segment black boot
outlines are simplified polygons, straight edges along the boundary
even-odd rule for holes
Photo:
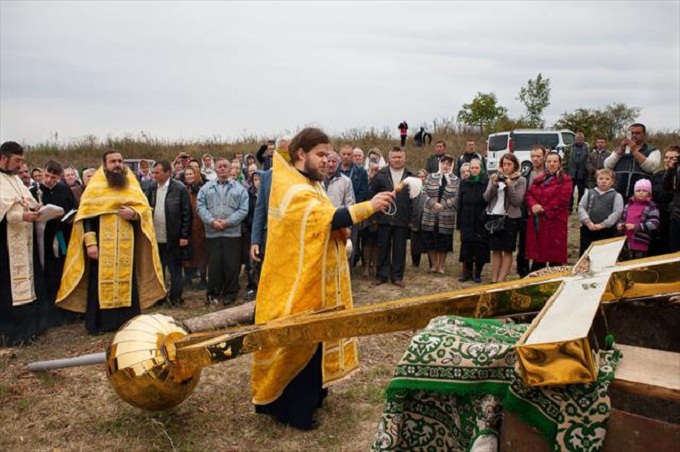
[[[460,282],[464,282],[468,281],[473,278],[471,277],[472,269],[472,263],[467,262],[463,262],[462,265],[462,276],[458,278],[459,283]]]
[[[474,265],[474,276],[473,281],[478,284],[482,282],[481,275],[484,264],[482,263],[477,263],[475,264]]]
[[[205,272],[201,272],[200,275],[200,281],[198,285],[198,289],[201,290],[205,290],[207,287],[206,273]]]

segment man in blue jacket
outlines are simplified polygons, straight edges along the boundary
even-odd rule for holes
[[[208,278],[206,304],[211,305],[217,305],[221,299],[224,305],[229,305],[236,302],[239,289],[239,276],[241,264],[241,224],[248,214],[249,198],[247,191],[241,184],[234,180],[230,179],[231,163],[225,158],[221,157],[216,160],[216,168],[217,178],[205,184],[200,190],[197,197],[197,212],[205,226],[208,251]]]
[[[353,162],[353,154],[354,148],[349,144],[343,144],[340,148],[339,154],[341,162],[338,171],[351,179],[355,202],[359,203],[369,199],[369,183],[367,171],[363,167],[359,166]],[[358,225],[353,225],[351,239],[353,247],[353,258],[349,261],[352,266],[356,265],[362,255],[359,240],[359,229]]]

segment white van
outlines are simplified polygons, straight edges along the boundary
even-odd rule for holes
[[[497,164],[502,155],[509,152],[515,154],[519,161],[523,172],[526,167],[531,168],[530,151],[533,146],[538,144],[543,145],[552,150],[557,150],[563,157],[565,147],[570,146],[574,141],[575,137],[575,133],[569,130],[518,129],[512,131],[495,133],[488,136],[487,145],[487,170],[490,174],[498,170]]]

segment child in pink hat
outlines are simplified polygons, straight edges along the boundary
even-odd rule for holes
[[[630,199],[624,208],[621,219],[617,225],[617,229],[625,234],[627,238],[625,254],[628,259],[635,259],[646,257],[648,252],[652,234],[659,229],[660,223],[659,211],[652,199],[652,187],[651,182],[647,179],[642,179],[637,181],[634,187],[634,195]]]

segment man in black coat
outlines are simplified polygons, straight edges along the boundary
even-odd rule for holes
[[[67,248],[71,233],[71,225],[67,222],[62,222],[61,217],[44,222],[36,222],[36,240],[39,252],[40,264],[44,274],[46,287],[45,308],[42,319],[46,322],[41,326],[45,328],[62,325],[76,319],[75,314],[55,306],[54,302],[61,282]],[[76,202],[73,192],[67,184],[61,181],[63,172],[62,165],[55,161],[48,161],[45,166],[40,184],[35,186],[30,189],[31,194],[40,204],[45,205],[51,204],[62,208],[66,215],[76,207]]]
[[[168,268],[171,278],[171,283],[168,298],[171,305],[182,305],[183,282],[182,275],[182,260],[188,249],[193,214],[188,192],[185,185],[171,177],[171,166],[169,161],[160,161],[154,165],[152,173],[154,181],[149,187],[146,194],[153,212],[153,220],[163,271]]]
[[[585,191],[588,174],[587,164],[588,160],[589,152],[588,144],[584,140],[584,134],[581,132],[576,132],[575,141],[572,145],[571,151],[567,165],[567,170],[569,175],[572,179],[574,186],[578,191],[578,197],[577,204],[579,203]],[[572,191],[569,206],[570,212],[573,208],[574,196]]]
[[[376,285],[382,284],[390,280],[396,285],[400,287],[404,286],[403,280],[406,257],[406,245],[409,234],[409,224],[411,220],[411,201],[407,187],[395,196],[396,212],[392,215],[381,212],[377,213],[378,217],[378,243],[379,253],[377,265],[377,275]],[[394,146],[389,153],[389,164],[377,172],[370,184],[370,199],[380,192],[393,191],[396,185],[407,177],[414,175],[411,171],[405,168],[405,151],[399,146]]]

